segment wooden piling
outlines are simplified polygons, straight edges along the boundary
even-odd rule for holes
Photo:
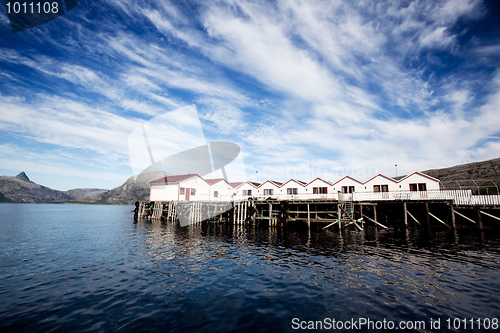
[[[407,202],[405,202],[403,203],[404,211],[404,219],[405,227],[409,226],[408,225],[407,209]]]
[[[456,224],[455,211],[454,206],[453,204],[449,204],[450,206],[451,211],[452,225],[453,229],[456,230]]]
[[[479,227],[482,232],[483,230],[483,224],[482,220],[481,213],[479,206],[477,207],[476,207],[478,218]]]
[[[307,218],[308,228],[310,228],[310,207],[308,202],[307,207]]]
[[[428,231],[430,232],[430,211],[428,202],[425,203],[426,217],[426,222]]]
[[[360,203],[360,215],[361,219],[363,218],[363,205],[364,204]],[[364,225],[363,220],[361,220],[360,224],[361,222],[363,229],[364,227]]]
[[[269,203],[269,225],[271,226],[273,225],[272,214],[272,203]]]

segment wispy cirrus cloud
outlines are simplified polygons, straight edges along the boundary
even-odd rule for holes
[[[110,1],[81,5],[73,20],[63,17],[61,23],[70,33],[63,39],[47,26],[40,33],[24,36],[41,55],[13,47],[2,47],[0,61],[7,69],[1,75],[11,83],[3,86],[5,107],[16,111],[17,115],[1,115],[0,125],[7,133],[58,146],[98,153],[94,147],[106,146],[120,158],[125,158],[123,135],[140,122],[182,106],[196,104],[208,138],[232,141],[244,146],[247,165],[267,171],[269,178],[286,178],[275,165],[297,165],[302,170],[313,162],[322,167],[311,173],[336,174],[338,170],[375,170],[392,172],[394,163],[407,172],[498,156],[498,113],[500,86],[498,82],[498,40],[479,36],[480,28],[475,24],[488,17],[488,7],[480,0],[383,2],[339,1],[264,1],[224,0],[213,2],[156,2]],[[26,80],[27,67],[30,77],[44,83],[37,87]],[[44,42],[52,45],[57,54],[52,54],[41,46]],[[22,123],[21,117],[30,117],[38,120]],[[52,135],[43,132],[44,127],[54,131]]]

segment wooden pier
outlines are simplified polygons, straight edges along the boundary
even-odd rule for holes
[[[340,200],[328,199],[300,200],[285,200],[271,199],[263,200],[219,201],[215,202],[203,201],[154,202],[144,201],[136,202],[134,219],[160,219],[173,222],[178,220],[183,226],[198,223],[228,223],[238,225],[244,224],[274,227],[282,227],[303,224],[309,228],[313,225],[322,228],[354,228],[361,231],[368,225],[384,229],[414,226],[428,230],[432,228],[446,228],[453,229],[465,227],[476,227],[483,231],[485,219],[490,226],[500,225],[500,204],[497,199],[488,198],[484,201],[464,204],[463,202],[450,199],[433,199],[423,198],[419,200],[384,200],[354,201],[351,195],[344,199],[341,195]]]

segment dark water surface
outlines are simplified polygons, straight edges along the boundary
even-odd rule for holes
[[[396,331],[402,321],[423,321],[426,326],[414,331],[447,331],[447,321],[462,331],[497,331],[500,314],[500,236],[497,229],[488,230],[482,235],[478,230],[438,231],[430,239],[418,231],[374,233],[372,227],[363,233],[354,231],[344,232],[298,228],[284,231],[265,228],[247,228],[218,225],[180,227],[160,221],[133,223],[132,206],[111,206],[32,204],[0,204],[0,331],[48,332],[68,331],[92,332],[111,331],[220,332],[240,331],[255,332],[289,332],[301,327],[329,328],[333,323],[347,325],[364,317],[375,326],[392,321]],[[363,325],[359,331],[368,330]]]

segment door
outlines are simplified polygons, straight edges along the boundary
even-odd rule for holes
[[[185,191],[186,195],[185,193],[185,200],[188,201],[190,200],[190,188],[186,188]]]

